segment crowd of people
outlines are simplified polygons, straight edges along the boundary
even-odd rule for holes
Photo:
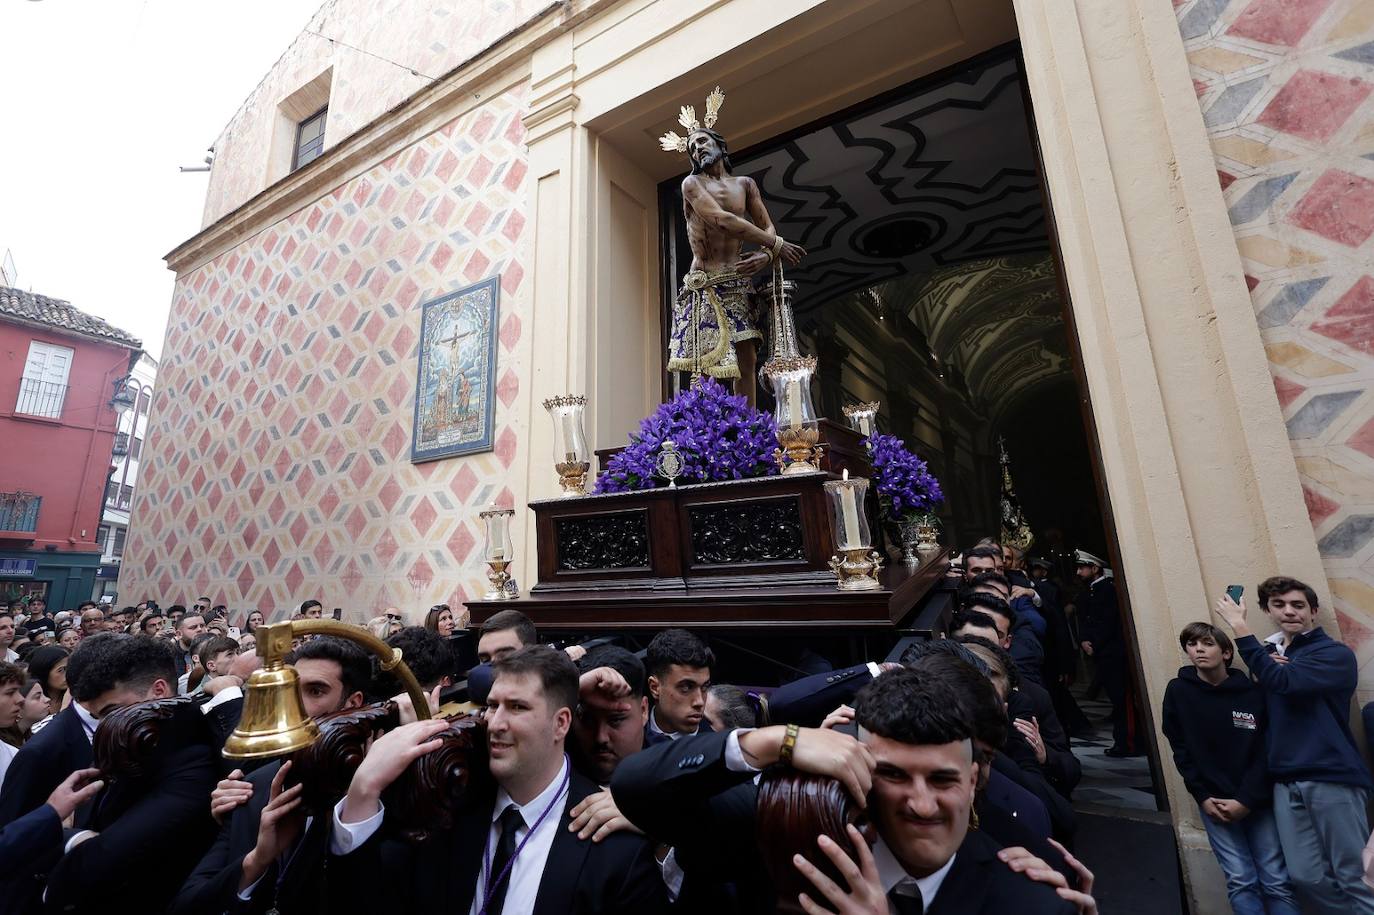
[[[347,785],[313,806],[287,760],[228,763],[220,752],[242,713],[245,682],[262,661],[252,649],[262,613],[230,613],[204,597],[184,606],[88,607],[51,615],[39,600],[0,615],[0,899],[0,915],[54,910],[146,913],[460,911],[481,915],[580,912],[1096,913],[1092,874],[1073,854],[1076,823],[1071,798],[1083,771],[1068,738],[1086,722],[1066,687],[1085,655],[1112,704],[1117,754],[1135,753],[1125,658],[1111,574],[1093,554],[1077,554],[1079,590],[1069,595],[1045,563],[985,542],[959,556],[957,602],[937,637],[909,641],[896,655],[770,687],[715,682],[716,656],[705,638],[682,629],[661,630],[645,643],[611,635],[553,648],[518,609],[499,611],[474,630],[463,611],[437,604],[413,627],[392,607],[363,624],[400,651],[436,711],[480,716],[490,780],[472,784],[452,824],[417,844],[387,815],[391,789],[417,758],[438,748],[446,717],[419,720],[400,686],[353,642],[326,634],[297,638],[286,661],[296,671],[306,714],[318,719],[389,698],[399,705],[401,725],[374,737]],[[1359,857],[1368,834],[1362,800],[1370,781],[1344,715],[1356,677],[1353,654],[1315,628],[1316,594],[1291,579],[1270,579],[1259,597],[1281,631],[1263,643],[1249,633],[1243,605],[1223,599],[1216,612],[1235,631],[1235,643],[1211,623],[1192,624],[1179,638],[1190,664],[1169,687],[1162,720],[1180,771],[1198,802],[1237,913],[1374,909]],[[772,773],[788,770],[842,787],[853,815],[843,834],[805,835],[791,857],[780,859],[777,813],[760,802]],[[101,719],[133,703],[181,696],[149,762],[116,778],[92,766]],[[324,617],[319,601],[305,601],[291,618]],[[1238,649],[1252,676],[1227,668]]]

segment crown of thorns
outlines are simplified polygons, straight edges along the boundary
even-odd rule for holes
[[[704,127],[708,129],[714,127],[721,107],[725,99],[725,93],[718,86],[707,96],[705,106]],[[675,131],[668,131],[659,139],[663,151],[685,153],[688,149],[687,137],[678,135]],[[698,122],[694,106],[681,106],[679,114],[678,122],[690,133],[703,128],[703,124]]]

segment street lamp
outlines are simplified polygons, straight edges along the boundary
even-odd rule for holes
[[[128,376],[114,381],[114,393],[110,405],[118,415],[122,415],[135,406],[136,398],[133,390],[129,383]]]
[[[134,406],[136,402],[136,397],[129,383],[128,376],[114,381],[114,393],[110,405],[118,415],[122,415]]]

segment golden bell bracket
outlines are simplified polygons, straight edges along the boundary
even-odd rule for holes
[[[263,667],[252,674],[244,687],[244,703],[239,723],[223,748],[225,758],[240,760],[259,759],[286,755],[313,744],[320,734],[317,724],[305,714],[296,671],[284,663],[285,656],[291,651],[293,638],[305,635],[331,635],[356,643],[378,657],[382,671],[392,672],[403,684],[419,719],[431,718],[428,699],[418,681],[403,660],[401,650],[390,646],[367,630],[330,619],[311,619],[281,622],[259,627],[257,631],[257,653],[263,660]]]

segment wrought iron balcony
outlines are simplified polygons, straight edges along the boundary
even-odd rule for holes
[[[0,492],[0,531],[35,533],[37,529],[37,522],[42,498],[36,494],[20,491],[15,492]]]
[[[60,418],[68,386],[32,378],[23,378],[21,382],[20,390],[15,409],[15,413],[55,419]]]
[[[117,460],[127,457],[129,453],[130,437],[128,433],[118,432],[115,435],[112,450],[112,457]]]

